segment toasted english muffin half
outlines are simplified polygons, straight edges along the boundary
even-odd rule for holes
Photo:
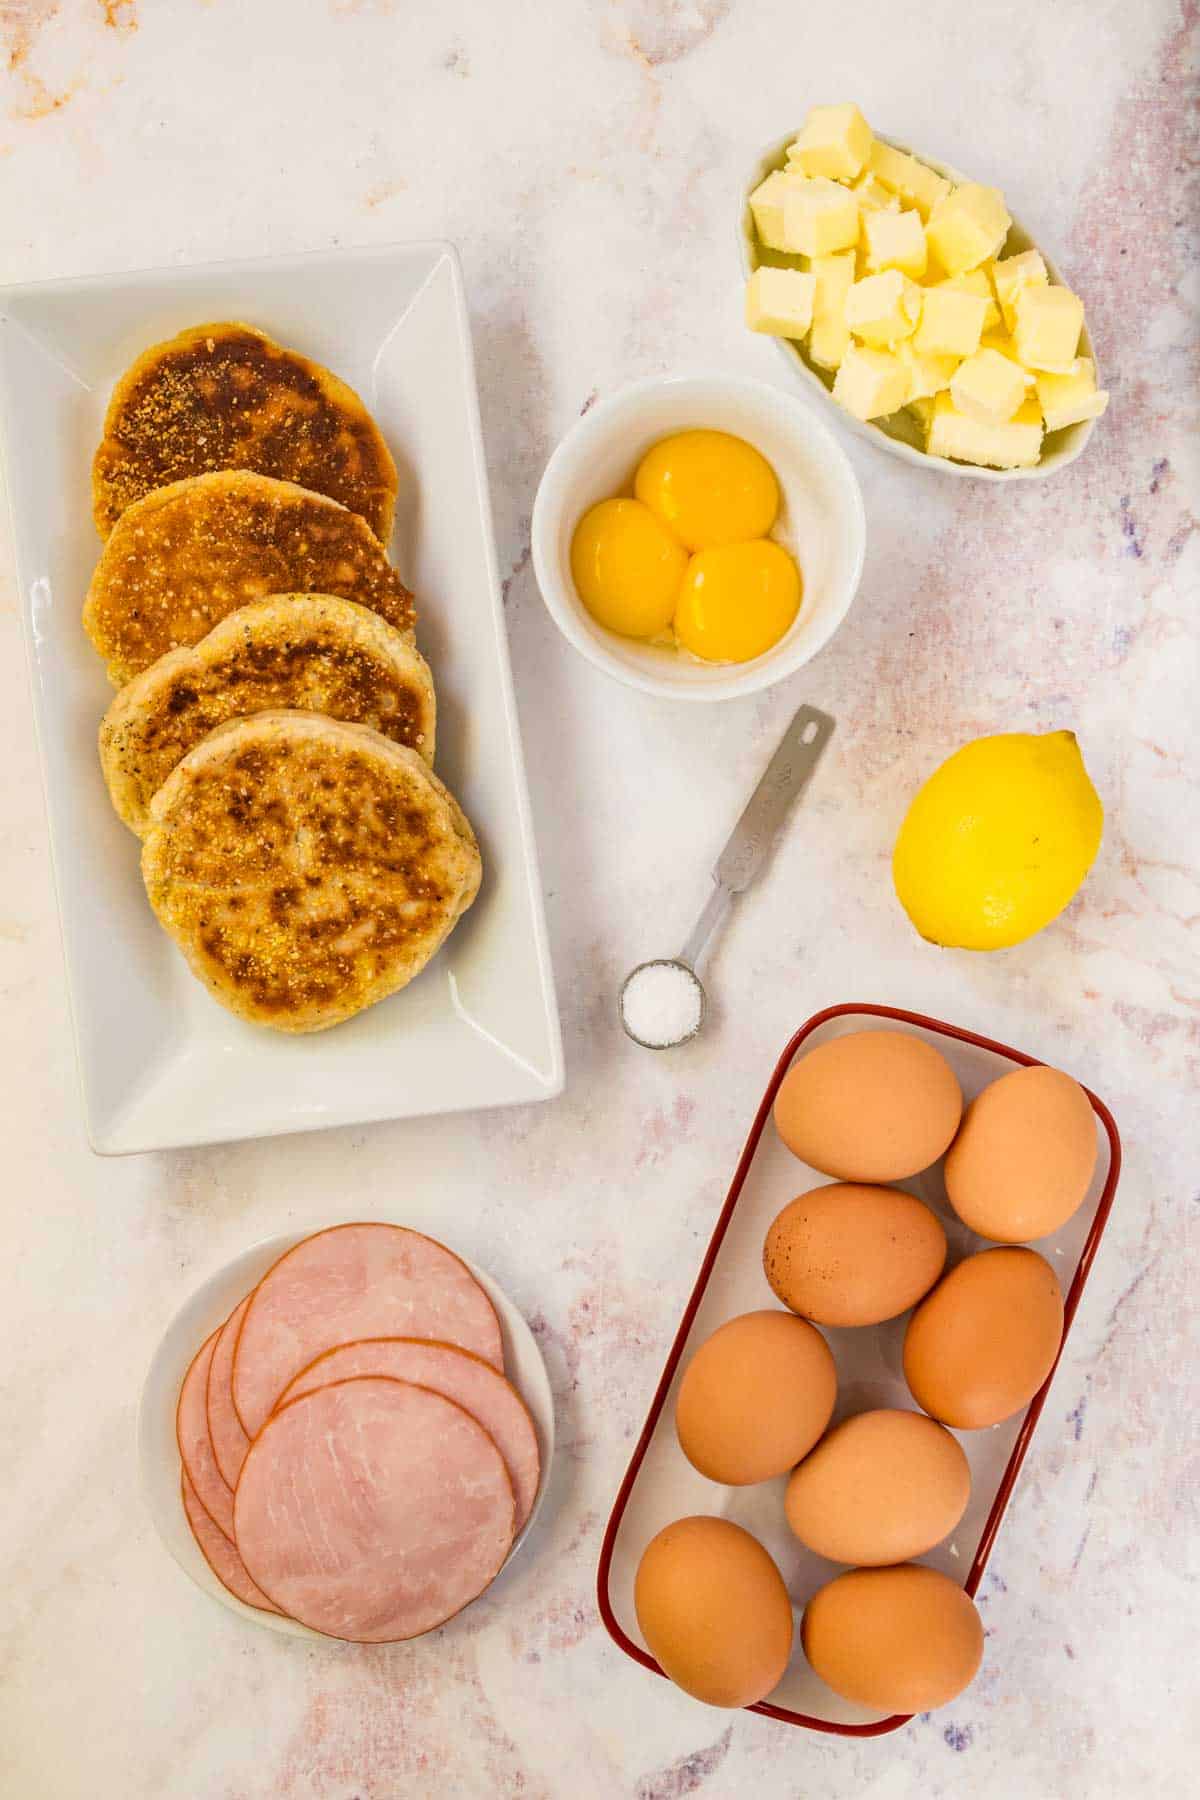
[[[98,735],[101,765],[115,809],[130,829],[143,836],[150,824],[150,801],[179,762],[212,730],[234,718],[283,709],[308,711],[369,726],[394,742],[414,749],[432,765],[435,741],[436,704],[431,671],[410,640],[366,608],[347,600],[323,594],[281,594],[231,612],[197,645],[168,653],[122,688],[104,716]]]
[[[330,495],[364,518],[382,544],[390,537],[398,482],[395,464],[380,431],[358,395],[328,369],[279,344],[257,328],[239,321],[197,325],[144,351],[117,382],[106,413],[103,436],[93,461],[93,511],[98,532],[106,539],[126,507],[153,490],[188,476],[219,469],[251,469]]]

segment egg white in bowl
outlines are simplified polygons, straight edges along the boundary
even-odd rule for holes
[[[1045,434],[1039,461],[1032,466],[1004,469],[949,460],[926,451],[917,419],[905,409],[871,421],[860,420],[832,399],[835,370],[825,370],[811,359],[805,342],[776,335],[773,343],[793,374],[856,435],[911,464],[946,475],[996,481],[1043,478],[1074,462],[1084,449],[1098,420],[1090,419]],[[743,272],[747,280],[760,265],[799,267],[799,259],[761,246],[748,198],[772,172],[786,167],[788,147],[796,141],[796,130],[771,144],[758,158],[739,194],[738,239]],[[1014,217],[1002,250],[1006,257],[1037,248],[1053,285],[1069,286],[1045,250]],[[917,158],[924,165],[957,186],[977,179],[876,131],[878,142]],[[1095,353],[1085,318],[1077,354],[1095,361]],[[1097,386],[1102,385],[1098,367],[1094,374]]]

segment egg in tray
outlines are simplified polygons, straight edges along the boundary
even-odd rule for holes
[[[1095,1120],[1089,1097],[1068,1075],[1044,1066],[1019,1067],[993,1081],[965,1108],[958,1076],[936,1045],[903,1030],[867,1030],[825,1040],[793,1063],[773,1105],[777,1137],[800,1162],[832,1179],[789,1200],[771,1221],[762,1246],[763,1306],[724,1321],[692,1349],[676,1388],[674,1422],[678,1450],[705,1479],[736,1491],[764,1483],[765,1506],[778,1505],[798,1546],[844,1569],[818,1587],[804,1606],[799,1636],[810,1667],[834,1694],[877,1715],[909,1714],[947,1704],[973,1680],[984,1652],[981,1617],[958,1579],[918,1561],[954,1534],[971,1500],[970,1438],[1024,1411],[1054,1367],[1064,1332],[1064,1304],[1054,1268],[1024,1240],[1053,1234],[1083,1205],[1098,1159]],[[754,1705],[775,1691],[794,1654],[791,1600],[779,1565],[755,1534],[718,1513],[721,1499],[715,1487],[712,1512],[673,1520],[651,1538],[637,1568],[633,1599],[643,1638],[665,1674],[696,1698],[718,1706]],[[878,1331],[907,1313],[898,1363],[915,1407],[862,1405],[863,1383],[846,1383],[831,1347]],[[943,1158],[948,1217],[990,1242],[946,1268],[949,1248],[945,1224],[923,1199],[892,1184],[917,1176]]]

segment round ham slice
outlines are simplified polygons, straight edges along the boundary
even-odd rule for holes
[[[279,1609],[267,1598],[250,1578],[233,1543],[219,1530],[201,1504],[184,1470],[181,1489],[184,1510],[196,1541],[207,1563],[223,1586],[245,1605],[278,1614]]]
[[[234,1406],[232,1390],[233,1357],[239,1328],[249,1302],[246,1295],[218,1333],[210,1364],[207,1387],[207,1412],[209,1433],[218,1469],[229,1489],[235,1488],[249,1443]]]
[[[186,1372],[179,1395],[176,1414],[176,1437],[183,1467],[199,1503],[228,1540],[233,1538],[233,1495],[220,1474],[209,1433],[206,1399],[208,1376],[218,1332],[214,1332],[204,1342]]]
[[[484,1428],[453,1401],[422,1387],[383,1377],[359,1377],[315,1389],[274,1414],[251,1443],[235,1498],[235,1536],[243,1562],[258,1586],[287,1614],[325,1635],[360,1642],[387,1642],[413,1638],[445,1622],[481,1593],[499,1571],[512,1544],[515,1509],[512,1488],[502,1457]]]
[[[479,1357],[450,1345],[404,1338],[377,1338],[338,1346],[315,1360],[290,1383],[278,1403],[282,1407],[295,1398],[336,1381],[359,1376],[388,1376],[431,1389],[460,1405],[486,1429],[500,1452],[512,1482],[516,1507],[515,1530],[519,1533],[529,1516],[539,1486],[540,1460],[536,1434],[528,1411],[512,1383]]]
[[[371,1337],[398,1336],[434,1339],[470,1350],[502,1371],[503,1357],[499,1322],[487,1296],[463,1263],[440,1243],[406,1228],[381,1223],[359,1223],[330,1228],[304,1240],[277,1261],[252,1293],[235,1342],[232,1395],[243,1428],[251,1440],[258,1435],[289,1381],[317,1356],[340,1344]]]

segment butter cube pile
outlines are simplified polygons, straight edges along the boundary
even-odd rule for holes
[[[799,266],[760,266],[749,279],[745,316],[751,329],[805,342],[810,361],[834,375],[833,397],[859,420],[878,420],[908,408],[931,455],[998,469],[1033,466],[1041,457],[1044,434],[1102,415],[1109,395],[1097,389],[1093,361],[1079,354],[1084,305],[1068,288],[1053,284],[1038,250],[1003,256],[1011,221],[1000,190],[972,182],[955,185],[913,156],[878,141],[856,105],[814,106],[787,153],[786,168],[771,172],[749,198],[761,246],[797,260]]]

